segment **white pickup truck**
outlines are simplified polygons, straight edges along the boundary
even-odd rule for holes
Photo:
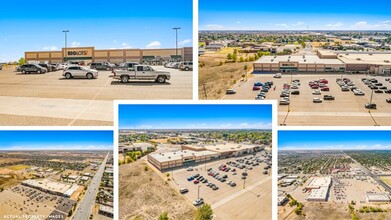
[[[134,69],[135,70],[129,69],[114,69],[114,78],[119,80],[124,83],[135,80],[154,80],[155,82],[162,83],[166,82],[166,80],[170,80],[170,72],[164,71],[160,71],[156,70],[150,66],[148,65],[136,65]]]

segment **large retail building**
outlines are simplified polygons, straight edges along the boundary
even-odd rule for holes
[[[98,50],[93,47],[75,47],[71,48],[64,48],[60,51],[35,51],[25,52],[25,58],[26,62],[53,63],[61,63],[68,60],[83,61],[86,63],[92,62],[107,61],[113,63],[120,63],[129,61],[153,64],[160,64],[165,61],[192,61],[193,53],[192,47],[186,47],[175,49],[176,48],[162,49],[114,49]]]
[[[366,73],[383,75],[384,74],[391,74],[391,53],[383,52],[334,51],[320,50],[316,54],[294,55],[289,55],[263,56],[253,63],[254,72],[337,72],[360,73]]]

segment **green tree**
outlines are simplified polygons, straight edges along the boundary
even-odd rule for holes
[[[25,58],[21,57],[18,62],[19,65],[22,65],[26,63]]]
[[[161,214],[160,215],[158,218],[158,220],[169,220],[168,213],[166,212],[164,212]]]
[[[235,62],[237,62],[238,58],[237,54],[234,53],[232,56],[232,60]]]
[[[232,54],[230,53],[228,53],[227,58],[228,60],[232,60]]]
[[[243,68],[245,70],[249,69],[248,68],[247,64],[245,64]]]
[[[68,214],[68,217],[71,217],[73,213],[73,210],[71,209]]]
[[[244,58],[242,57],[240,57],[239,62],[244,62]]]
[[[238,53],[238,49],[234,49],[234,54],[237,54]]]
[[[196,213],[195,220],[212,220],[213,216],[213,211],[210,205],[208,204],[204,204],[202,207],[198,208]]]

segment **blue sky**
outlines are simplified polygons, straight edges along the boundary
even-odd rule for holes
[[[0,150],[112,150],[113,146],[113,131],[0,131]]]
[[[343,149],[366,150],[376,150],[387,149],[391,150],[391,131],[335,131],[278,131],[278,150],[294,150],[311,149],[330,150]]]
[[[272,115],[272,105],[196,105],[119,105],[119,128],[122,129],[207,129],[271,129]]]
[[[361,0],[355,1],[343,1],[339,0],[317,1],[308,0],[294,1],[262,1],[244,0],[240,1],[226,0],[199,0],[199,30],[307,30],[307,24],[310,30],[391,30],[391,13],[388,11],[391,6],[391,1],[382,0],[371,2]]]
[[[42,0],[36,3],[24,0],[17,2],[9,1],[1,2],[0,25],[0,62],[16,60],[23,56],[25,51],[60,50],[65,43],[63,30],[70,30],[68,37],[68,46],[94,46],[98,49],[123,48],[175,48],[175,32],[172,27],[182,27],[178,32],[178,47],[192,46],[192,0],[173,0],[168,2],[153,0],[147,2],[141,1],[133,1],[113,0],[106,2],[87,0],[82,1],[68,0],[64,2]]]

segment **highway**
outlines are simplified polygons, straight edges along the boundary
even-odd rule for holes
[[[85,219],[89,219],[93,206],[95,202],[95,198],[99,189],[100,184],[105,168],[108,158],[110,153],[108,153],[102,163],[98,170],[91,181],[83,198],[79,204],[77,209],[72,219],[75,220]]]

